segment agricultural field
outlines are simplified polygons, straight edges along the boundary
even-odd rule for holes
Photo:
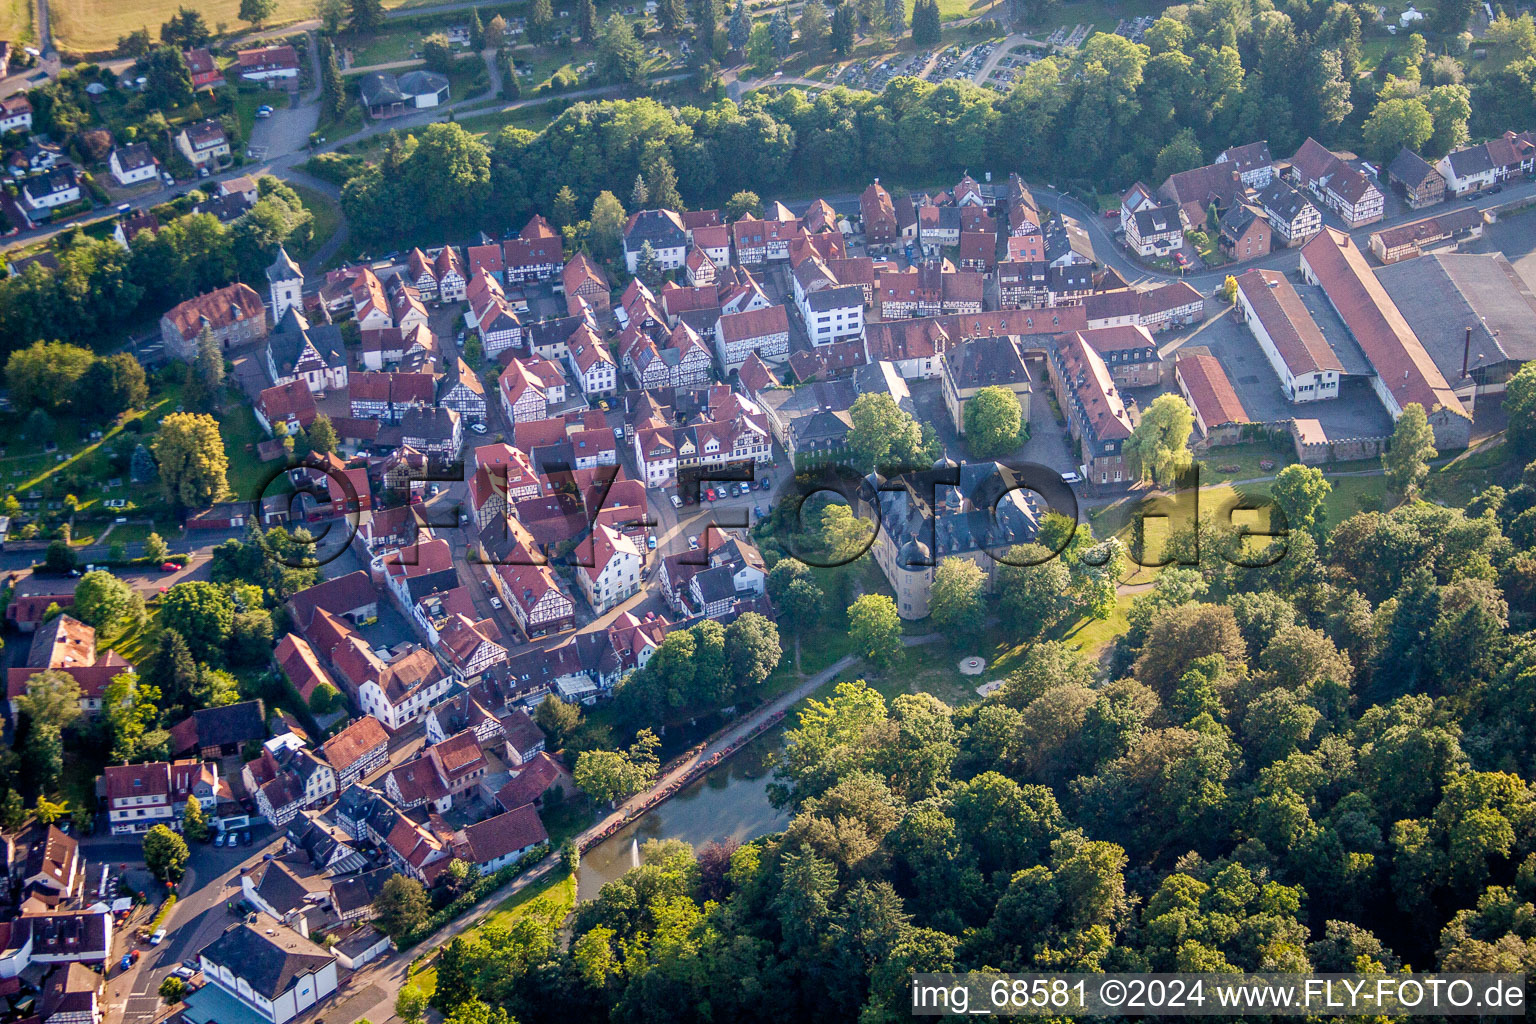
[[[238,19],[239,0],[83,0],[47,0],[50,6],[50,26],[56,44],[60,49],[81,52],[94,52],[114,49],[118,39],[141,27],[148,27],[152,37],[158,37],[159,26],[175,13],[178,6],[190,6],[202,12],[210,29],[218,31],[221,24],[229,31],[249,27]],[[280,0],[273,25],[312,17],[313,4],[308,0]]]
[[[33,6],[32,0],[0,0],[0,36],[15,43],[30,43],[35,37]]]

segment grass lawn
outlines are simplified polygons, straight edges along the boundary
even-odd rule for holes
[[[537,132],[547,126],[558,114],[558,102],[551,101],[512,108],[462,119],[458,123],[467,131],[481,137],[487,145],[492,144],[497,134],[504,128],[510,126]]]
[[[511,895],[484,917],[477,927],[466,930],[462,935],[467,939],[476,935],[480,927],[495,925],[509,928],[523,920],[533,918],[541,921],[557,929],[574,907],[576,892],[575,876],[567,873],[548,877]],[[435,992],[436,978],[436,966],[426,966],[412,976],[411,984],[429,997]]]
[[[362,67],[412,59],[418,56],[421,42],[424,36],[423,30],[415,28],[406,28],[378,33],[356,44],[342,43],[352,50],[352,67]]]
[[[235,500],[252,501],[259,499],[263,488],[270,476],[270,472],[256,457],[255,446],[266,437],[249,405],[239,404],[220,413],[218,418],[229,462],[228,481]]]
[[[140,663],[149,653],[151,646],[160,632],[158,624],[158,607],[152,605],[147,610],[148,614],[143,626],[130,626],[114,635],[109,635],[104,632],[98,639],[98,646],[100,650],[114,649],[131,663]]]
[[[235,94],[234,111],[238,120],[242,138],[249,140],[254,126],[256,110],[260,106],[268,103],[271,94],[265,91],[240,91]]]
[[[314,215],[312,241],[301,250],[293,253],[294,257],[301,260],[307,258],[320,249],[335,233],[341,223],[341,214],[338,205],[327,196],[309,187],[289,182],[289,184],[299,196],[305,207]]]
[[[151,532],[155,532],[155,526],[148,524],[131,522],[114,525],[110,534],[105,538],[105,542],[111,544],[128,544],[145,541]]]
[[[34,39],[34,6],[31,0],[0,0],[0,33],[18,47],[25,43],[31,43]]]
[[[221,24],[228,30],[243,30],[250,27],[237,18],[241,0],[48,0],[50,12],[50,28],[56,44],[62,49],[81,51],[97,51],[115,48],[118,39],[141,27],[148,27],[152,37],[158,38],[158,27],[173,15],[179,6],[189,6],[201,12],[210,28],[217,31]],[[313,0],[278,0],[278,9],[268,26],[313,17]],[[9,3],[23,0],[4,0]]]
[[[159,388],[152,394],[148,409],[126,415],[121,421],[101,430],[102,437],[91,438],[92,426],[73,417],[60,416],[55,419],[57,451],[44,453],[18,435],[21,423],[14,416],[0,422],[0,434],[10,442],[0,449],[0,492],[14,493],[25,507],[31,502],[59,502],[69,492],[78,498],[81,509],[88,511],[104,498],[123,498],[135,502],[154,499],[155,487],[128,483],[126,470],[113,470],[108,451],[129,422],[142,419],[146,438],[160,418],[174,410],[179,399],[179,388]],[[120,486],[107,490],[106,483],[113,478],[124,481]]]

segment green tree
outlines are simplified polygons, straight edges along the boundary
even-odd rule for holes
[[[1238,290],[1238,286],[1236,277],[1229,274],[1224,278],[1221,290],[1221,295],[1224,301],[1230,304],[1235,302]]]
[[[597,47],[597,60],[599,72],[605,81],[613,83],[631,83],[640,81],[643,76],[643,50],[635,36],[632,24],[616,11],[605,21]]]
[[[847,0],[843,0],[834,9],[831,21],[831,49],[839,56],[847,56],[851,51],[855,42],[858,15],[854,5]]]
[[[77,564],[77,558],[75,552],[66,539],[59,539],[51,542],[46,550],[43,564],[49,571],[60,575],[73,571]]]
[[[848,631],[854,650],[877,670],[889,669],[900,657],[903,649],[900,618],[894,601],[884,595],[868,594],[858,598],[847,610],[849,624]]]
[[[91,413],[104,419],[112,419],[124,412],[143,406],[148,398],[147,380],[143,367],[134,356],[128,353],[118,353],[95,360],[80,379],[79,393],[91,397]]]
[[[1521,459],[1536,457],[1536,361],[1524,364],[1508,383],[1503,402],[1503,408],[1507,417],[1507,439]]]
[[[1285,513],[1290,528],[1320,535],[1326,519],[1326,499],[1333,489],[1318,468],[1294,464],[1282,469],[1271,486],[1271,495]]]
[[[278,7],[277,0],[241,0],[239,7],[238,17],[258,28],[276,14]]]
[[[636,277],[642,281],[654,287],[659,286],[661,275],[660,263],[649,240],[643,243],[636,261]]]
[[[973,561],[956,557],[947,557],[940,560],[935,570],[930,595],[929,609],[933,624],[939,631],[948,635],[956,642],[963,643],[985,629],[986,613],[984,598],[987,585],[986,573]]]
[[[823,4],[807,3],[802,5],[800,17],[797,26],[802,49],[807,52],[817,52],[827,44],[829,30],[827,14]],[[919,2],[934,2],[936,11],[936,0],[919,0]]]
[[[75,721],[81,714],[80,702],[81,696],[80,684],[71,674],[53,669],[46,669],[27,678],[25,692],[14,700],[18,714],[27,717],[34,729],[43,724],[61,730]]]
[[[1423,102],[1416,98],[1392,98],[1378,102],[1361,130],[1367,150],[1379,161],[1388,162],[1404,147],[1417,151],[1423,148],[1433,135],[1434,129],[1433,118]]]
[[[322,30],[325,34],[332,36],[336,35],[347,20],[349,7],[348,0],[315,0],[315,16],[320,21]]]
[[[182,50],[204,46],[212,37],[201,12],[195,9],[183,6],[178,8],[175,14],[161,26],[160,35],[162,43]]]
[[[663,156],[659,156],[650,162],[645,175],[652,203],[656,208],[680,211],[685,208],[677,186],[676,174],[670,161]]]
[[[350,0],[350,28],[357,36],[365,36],[377,32],[383,24],[384,16],[382,0]]]
[[[913,45],[920,47],[933,47],[941,41],[942,33],[941,16],[937,0],[914,0],[911,27]]]
[[[530,42],[537,44],[545,43],[549,38],[551,25],[553,20],[553,12],[550,0],[531,0],[527,23],[527,34]]]
[[[335,452],[338,442],[338,438],[331,419],[325,413],[319,413],[307,431],[307,437],[311,451],[317,454],[329,454]]]
[[[96,360],[88,349],[60,342],[37,341],[27,348],[12,352],[6,363],[5,375],[12,403],[19,409],[29,410],[40,408],[55,412],[70,408],[76,396],[78,383]]]
[[[762,201],[756,192],[743,190],[735,193],[728,199],[725,209],[725,216],[727,220],[734,221],[743,217],[761,217],[763,209]]]
[[[156,879],[169,886],[174,886],[182,878],[190,853],[184,840],[166,825],[154,825],[145,835],[142,842],[143,857],[147,868]]]
[[[168,547],[162,537],[156,532],[152,531],[146,538],[144,545],[144,555],[152,562],[161,562],[168,556]]]
[[[809,567],[795,558],[787,557],[780,560],[768,574],[766,584],[768,594],[779,614],[780,622],[792,632],[802,633],[820,624],[825,606],[825,596],[821,587],[817,584]]]
[[[183,508],[201,508],[217,500],[228,490],[227,477],[228,461],[218,423],[211,415],[191,413],[172,413],[164,418],[152,446],[159,467],[162,490],[167,501]]]
[[[189,797],[183,809],[182,818],[182,833],[186,839],[196,842],[200,842],[207,839],[209,832],[207,817],[200,803],[196,797]]]
[[[453,45],[445,34],[439,32],[428,35],[421,40],[421,55],[427,67],[442,74],[449,74],[456,64]]]
[[[743,50],[749,41],[752,24],[751,18],[748,16],[744,0],[737,0],[728,22],[727,33],[728,45],[734,50]]]
[[[186,983],[180,978],[170,974],[163,980],[158,989],[158,993],[162,1001],[167,1005],[173,1005],[181,1001],[186,993],[187,989]]]
[[[858,396],[849,410],[851,424],[846,443],[859,469],[901,470],[917,468],[922,456],[923,440],[921,430],[915,419],[898,405],[889,394],[872,392]]]
[[[583,42],[592,43],[597,39],[598,31],[598,22],[596,9],[593,0],[576,0],[576,11],[577,33]]]
[[[1141,480],[1151,480],[1163,485],[1171,483],[1179,471],[1191,464],[1192,456],[1187,446],[1193,427],[1193,414],[1183,398],[1174,393],[1157,396],[1144,412],[1140,422],[1133,430],[1130,438],[1124,443],[1123,450],[1131,474]]]
[[[755,74],[761,77],[769,74],[773,71],[778,59],[775,54],[768,23],[758,23],[752,27],[745,49],[747,59]]]
[[[622,234],[627,218],[626,211],[612,192],[606,190],[599,193],[593,204],[589,219],[591,226],[589,236],[594,256],[603,261],[616,260],[622,251]]]
[[[662,33],[669,36],[676,36],[680,34],[686,19],[686,11],[682,0],[659,0],[657,12],[657,23]]]
[[[76,585],[73,613],[79,618],[93,626],[103,629],[116,625],[128,612],[132,602],[133,592],[126,582],[104,570],[96,570],[84,574]]]
[[[573,839],[568,838],[561,844],[560,853],[562,864],[570,875],[575,875],[580,863],[580,850],[576,843]]]
[[[192,649],[213,652],[220,651],[228,641],[234,624],[235,612],[233,603],[227,591],[213,583],[202,581],[190,581],[173,585],[160,599],[160,624],[179,633]]]
[[[1417,403],[1409,403],[1399,416],[1389,448],[1380,458],[1388,485],[1394,493],[1407,497],[1415,495],[1428,473],[1428,462],[1439,455],[1434,445],[1434,436],[1422,406]]]
[[[395,1005],[395,1013],[404,1024],[418,1024],[422,1021],[427,1004],[427,997],[414,985],[407,984],[402,987],[397,997]]]
[[[20,828],[25,822],[25,805],[20,793],[15,790],[10,790],[4,800],[0,802],[0,826],[6,831],[14,831]]]
[[[779,61],[787,60],[792,50],[793,29],[787,11],[787,5],[777,9],[768,23],[771,49],[774,58]]]
[[[397,874],[390,877],[381,888],[380,893],[374,904],[375,920],[384,932],[397,940],[415,933],[426,924],[431,909],[425,889],[418,880],[403,875]]]
[[[1469,120],[1472,112],[1470,91],[1466,86],[1455,83],[1446,83],[1434,87],[1425,98],[1425,105],[1430,113],[1433,125],[1433,133],[1426,147],[1426,153],[1431,158],[1443,155],[1463,145],[1469,137]]]
[[[971,453],[975,458],[983,460],[998,458],[1017,449],[1021,441],[1022,419],[1018,398],[1007,387],[989,386],[981,389],[965,403],[964,418],[966,441]]]
[[[1072,583],[1065,561],[1037,543],[1011,548],[997,569],[997,589],[1004,620],[1021,639],[1033,639],[1054,627],[1069,608]]]
[[[1158,152],[1153,172],[1153,180],[1161,182],[1173,174],[1188,170],[1202,165],[1203,157],[1198,138],[1193,130],[1187,128],[1178,132],[1171,141]]]
[[[545,697],[535,709],[532,717],[546,735],[547,743],[551,750],[560,750],[581,724],[582,718],[579,706],[564,701],[550,693]]]

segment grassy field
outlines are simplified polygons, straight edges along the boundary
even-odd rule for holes
[[[32,42],[34,38],[34,8],[31,0],[0,0],[0,35],[18,45]]]
[[[255,445],[267,438],[249,406],[242,403],[219,414],[218,418],[229,461],[228,481],[234,500],[250,501],[258,499],[271,474],[270,469],[259,461],[255,453]]]
[[[238,19],[240,0],[48,0],[50,13],[50,26],[56,45],[63,49],[85,52],[113,49],[120,38],[141,27],[147,27],[152,37],[158,38],[158,27],[171,17],[179,6],[190,6],[202,12],[210,30],[242,30],[250,26]],[[279,24],[313,17],[313,3],[309,0],[278,0],[278,11],[269,24]],[[20,0],[3,0],[12,4]]]
[[[525,919],[536,918],[557,929],[574,907],[576,892],[575,875],[559,874],[529,886],[510,896],[484,917],[476,927],[465,931],[462,936],[467,939],[474,937],[482,926],[495,925],[509,928]],[[413,976],[410,984],[429,997],[435,992],[436,966],[426,966]]]
[[[293,253],[296,259],[305,259],[317,251],[334,235],[340,224],[341,214],[338,205],[327,196],[309,187],[291,183],[290,185],[299,196],[305,207],[313,216],[313,231],[311,243],[302,250]]]

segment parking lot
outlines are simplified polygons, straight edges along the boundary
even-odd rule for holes
[[[1203,347],[1218,359],[1252,422],[1279,424],[1293,418],[1318,419],[1328,437],[1336,438],[1381,436],[1392,432],[1392,421],[1363,374],[1366,368],[1364,357],[1345,333],[1342,324],[1319,296],[1303,295],[1304,300],[1346,369],[1338,399],[1292,404],[1285,396],[1278,377],[1251,332],[1229,310],[1172,342],[1173,356]],[[1297,291],[1311,291],[1301,286]]]

